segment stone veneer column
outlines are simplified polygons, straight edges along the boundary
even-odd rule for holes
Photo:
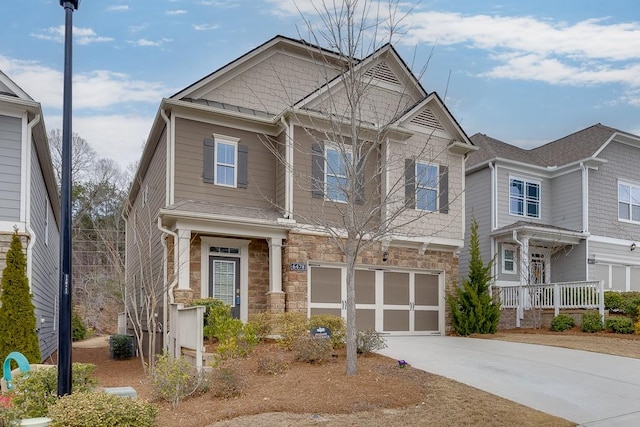
[[[189,304],[193,299],[193,291],[190,289],[174,289],[174,302],[177,304]]]

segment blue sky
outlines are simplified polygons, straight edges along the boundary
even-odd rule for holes
[[[423,0],[406,15],[404,31],[393,44],[416,73],[428,63],[421,81],[426,90],[438,92],[468,135],[478,132],[527,148],[550,141],[598,122],[640,135],[640,10],[635,0],[602,1],[598,0]],[[278,34],[296,38],[306,35],[296,4],[309,20],[316,21],[311,0],[83,0],[74,15],[74,131],[89,141],[101,156],[115,159],[122,167],[137,160],[161,99],[171,95]],[[2,0],[3,23],[0,27],[0,68],[43,106],[47,129],[61,128],[64,11],[57,0],[30,0],[26,2]]]

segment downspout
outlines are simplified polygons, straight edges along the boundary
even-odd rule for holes
[[[37,239],[36,233],[34,231],[31,227],[31,223],[30,219],[31,215],[31,185],[30,171],[25,171],[27,175],[26,195],[24,195],[26,198],[25,229],[29,234],[30,238],[27,247],[26,255],[27,259],[27,276],[30,289],[32,285],[32,268],[33,248]],[[41,114],[36,114],[34,118],[27,126],[27,139],[29,144],[27,151],[27,164],[31,169],[32,147],[32,131],[35,125],[39,123],[41,119]],[[48,204],[45,209],[49,209]]]
[[[163,247],[163,257],[164,261],[163,270],[163,284],[167,291],[163,300],[163,320],[164,324],[162,329],[163,333],[163,345],[167,350],[168,346],[168,303],[174,304],[173,290],[178,282],[178,263],[176,258],[178,253],[178,237],[176,233],[162,226],[161,218],[158,217],[157,227],[162,233],[172,236],[174,241],[174,270],[172,282],[167,289],[168,255],[168,250],[166,241],[166,237],[161,239]],[[170,302],[166,299],[168,294]]]
[[[491,232],[495,231],[497,219],[496,218],[496,204],[497,204],[495,187],[496,179],[495,175],[496,175],[495,167],[493,162],[489,162],[490,176],[490,222]],[[491,238],[490,251],[491,259],[496,259],[496,255],[497,251],[495,239]],[[492,269],[493,277],[496,277],[498,273],[497,266],[492,262]]]
[[[172,204],[171,197],[171,190],[173,183],[171,162],[173,150],[173,139],[171,136],[172,132],[171,125],[171,121],[162,108],[160,110],[160,114],[162,118],[165,122],[166,130],[166,139],[167,143],[165,159],[166,164],[165,171],[166,182],[165,191],[165,205],[169,205]]]
[[[289,158],[290,144],[291,133],[292,131],[290,124],[286,121],[284,117],[280,117],[280,121],[285,130],[285,146],[284,167],[285,171],[284,206],[284,212],[283,216],[288,219],[292,218],[291,217],[291,209],[289,196],[290,178],[289,172],[290,168]]]
[[[582,220],[583,224],[582,225],[583,233],[589,233],[589,213],[588,184],[588,170],[584,164],[584,162],[580,162],[580,166],[582,174],[581,179],[582,177]],[[589,254],[589,241],[588,237],[585,241],[585,252],[587,255],[585,261],[585,280],[588,280],[589,274],[589,266],[588,262]]]

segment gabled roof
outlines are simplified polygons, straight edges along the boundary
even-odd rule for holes
[[[10,96],[18,98],[29,101],[33,101],[33,99],[23,90],[5,74],[0,70],[0,95]]]
[[[479,133],[472,136],[471,139],[475,145],[479,147],[478,151],[470,155],[467,164],[468,170],[495,159],[502,159],[542,167],[559,167],[596,157],[611,140],[618,135],[640,142],[640,138],[632,134],[615,129],[598,123],[569,135],[530,150],[526,150]]]

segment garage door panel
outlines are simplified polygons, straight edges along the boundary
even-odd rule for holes
[[[311,316],[320,315],[331,315],[339,317],[341,317],[341,311],[340,309],[328,308],[311,308],[310,312]]]
[[[419,310],[415,311],[414,324],[414,331],[439,331],[439,312],[434,310],[432,311],[424,311]]]
[[[390,272],[384,272],[384,305],[408,305],[410,301],[409,280],[410,276],[408,273]]]
[[[362,331],[375,331],[375,319],[376,309],[356,309],[356,329]]]
[[[383,315],[383,327],[384,331],[389,332],[404,332],[409,331],[410,324],[409,319],[410,312],[407,310],[386,310],[385,308]]]
[[[314,267],[312,270],[311,280],[310,301],[313,303],[340,303],[342,300],[341,269],[335,268]]]
[[[439,285],[438,276],[430,274],[421,274],[415,273],[415,305],[439,306]]]
[[[356,304],[375,304],[375,272],[368,270],[356,270],[355,275],[355,294]]]

